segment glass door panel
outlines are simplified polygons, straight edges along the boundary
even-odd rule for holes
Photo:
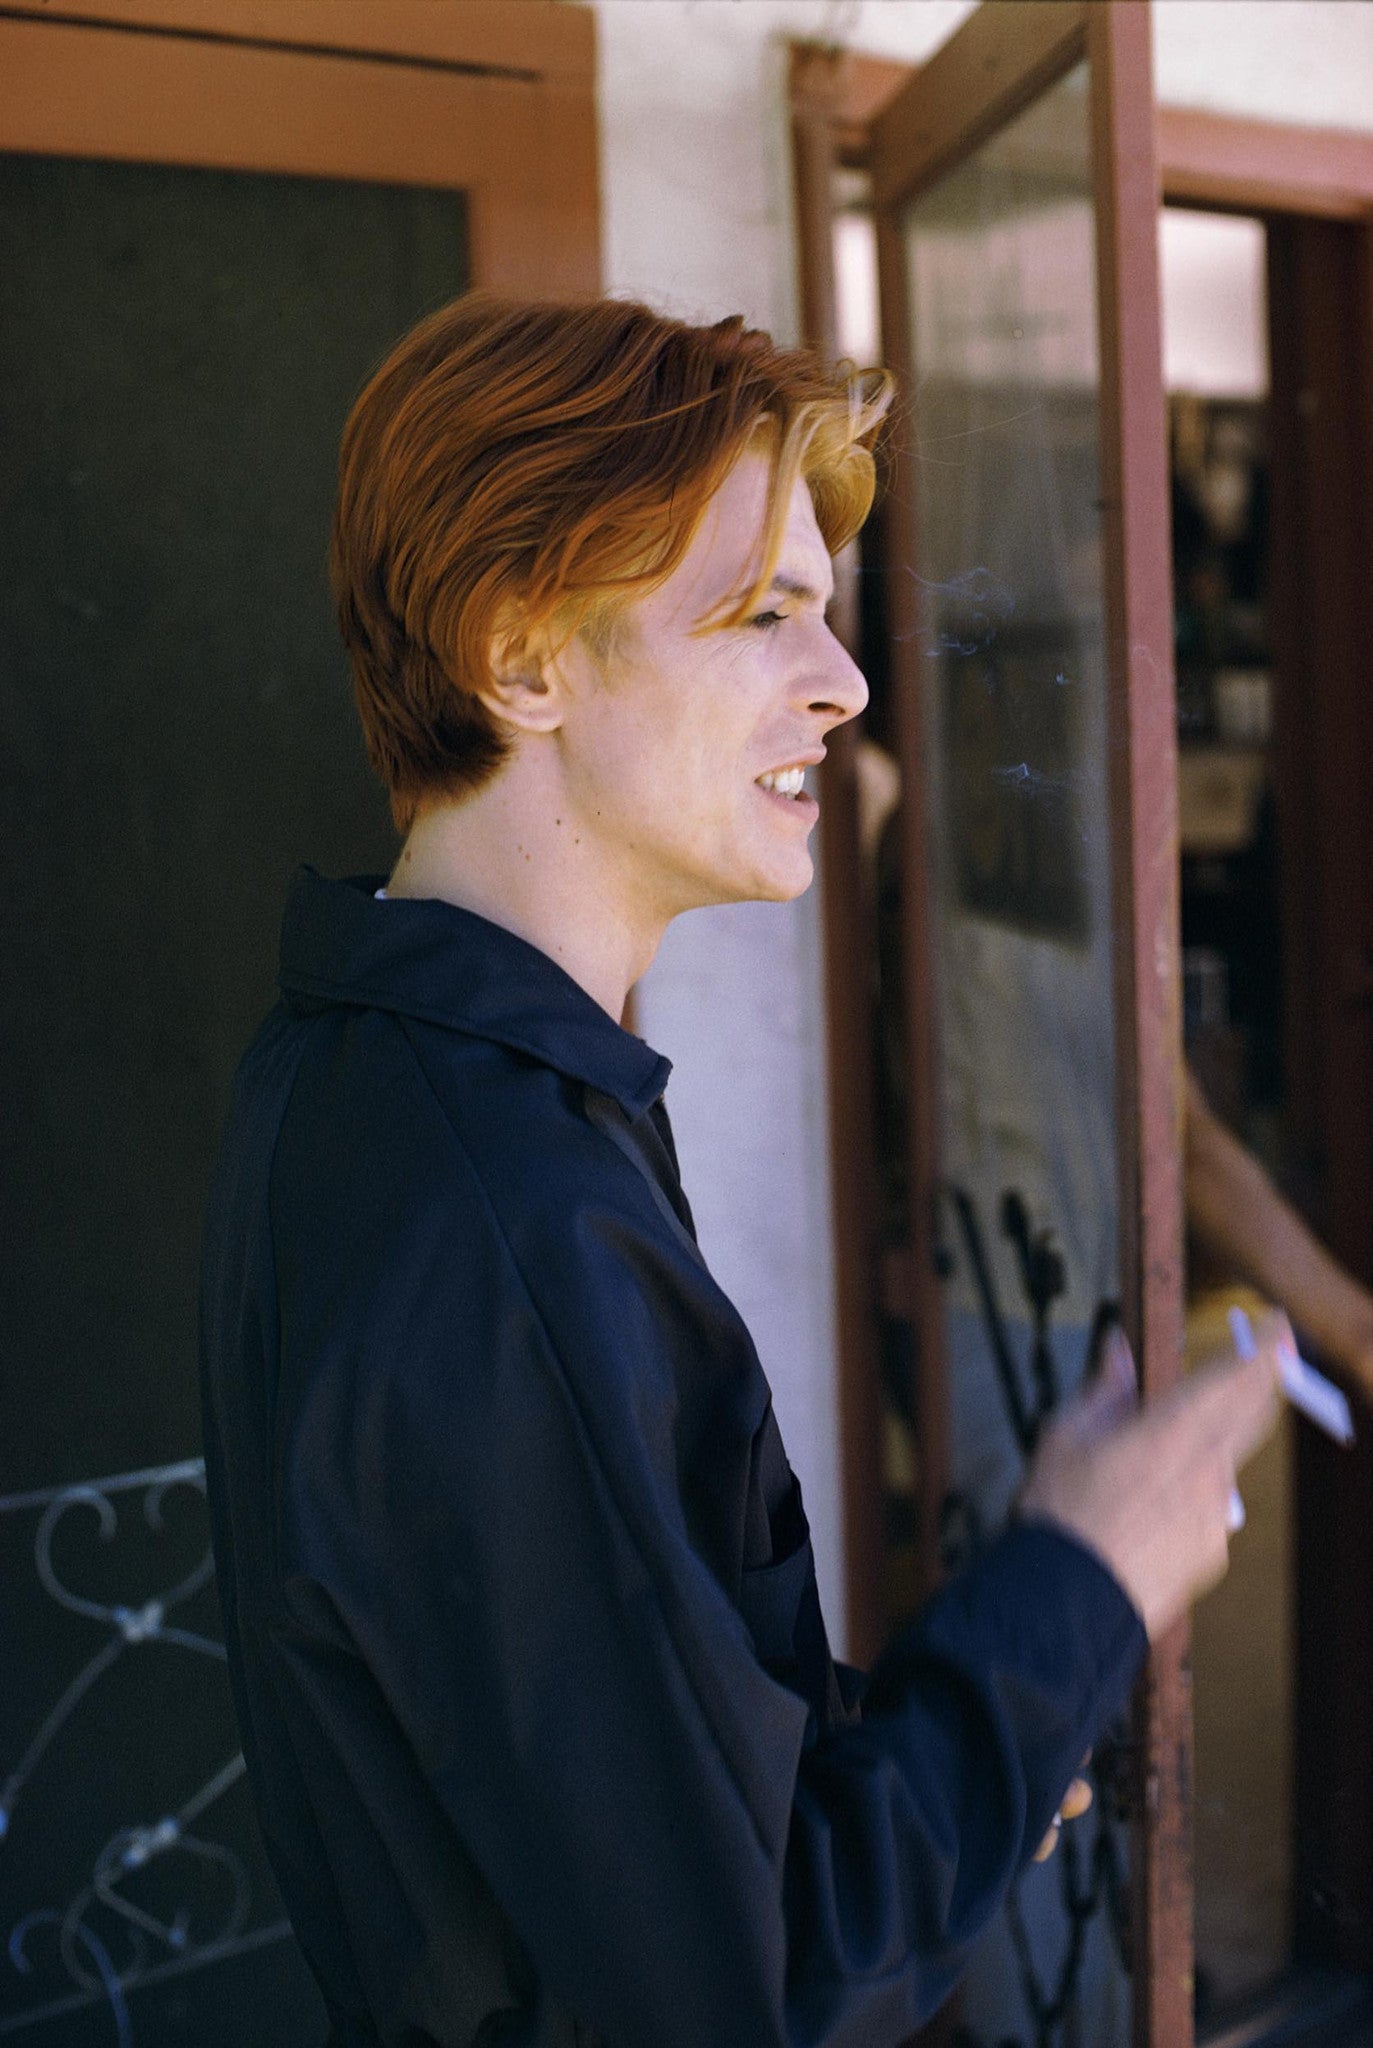
[[[1177,1102],[1176,848],[1168,536],[1157,296],[1157,206],[1147,8],[987,1],[915,76],[875,123],[872,147],[886,358],[905,378],[905,405],[890,512],[895,674],[905,818],[903,846],[915,1422],[923,1557],[930,1572],[974,1551],[1000,1528],[1045,1420],[1088,1374],[1110,1319],[1122,1316],[1152,1392],[1177,1374],[1181,1325]],[[1030,1870],[973,1961],[958,2016],[965,2047],[1187,2048],[1192,2037],[1185,1635],[1179,1632],[1152,1657],[1136,1724],[1115,1730],[1094,1758],[1097,1804],[1050,1863]]]
[[[1001,1526],[1046,1413],[1082,1380],[1099,1319],[1119,1298],[1111,890],[1093,190],[1086,66],[1082,63],[903,210],[916,419],[913,573],[918,582],[935,1033],[939,1056],[938,1142],[943,1184],[942,1233],[951,1268],[942,1296],[950,1430],[945,1540],[972,1550]],[[1071,1900],[1090,1887],[1096,1904],[1067,1981],[1079,2036],[1101,2048],[1129,2040],[1129,1998],[1115,1917],[1126,1890],[1124,1841],[1102,1802],[1057,1862],[1031,1870],[972,1968],[965,2016],[978,2041],[1033,2037],[1057,1999],[1072,1927]]]

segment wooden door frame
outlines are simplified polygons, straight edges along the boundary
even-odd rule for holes
[[[591,10],[546,0],[468,0],[455,9],[422,0],[311,0],[78,0],[66,9],[35,0],[7,0],[0,7],[0,150],[458,188],[467,194],[472,284],[532,296],[593,295],[600,289],[600,233],[595,106],[595,17]]]
[[[831,732],[821,773],[822,817],[819,875],[823,920],[832,1224],[834,1233],[838,1351],[845,1364],[839,1375],[839,1450],[847,1655],[862,1667],[874,1661],[884,1639],[884,1534],[881,1500],[882,1444],[882,1361],[876,1268],[878,1167],[873,1122],[874,1056],[866,996],[876,944],[873,892],[860,855],[856,731],[851,723]],[[791,52],[790,89],[793,177],[803,338],[830,363],[836,355],[836,300],[831,229],[839,94],[850,75],[836,51],[795,44]],[[836,560],[832,620],[840,640],[856,655],[858,638],[856,552],[850,547]]]
[[[1190,108],[1155,108],[1159,202],[1264,215],[1272,222],[1285,216],[1368,225],[1365,290],[1373,305],[1373,136],[1224,116]],[[809,124],[810,174],[797,180],[798,248],[806,336],[818,340],[805,280],[829,275],[833,221],[833,170],[840,165],[874,173],[873,124],[917,68],[850,52],[797,43],[792,52],[793,104],[806,93],[829,110],[826,130],[813,114]],[[1157,1775],[1171,1750],[1179,1772],[1186,1769],[1188,1704],[1181,1656],[1171,1659],[1164,1690],[1145,1711],[1144,1790],[1163,1787],[1178,1774]],[[1362,1529],[1366,1526],[1369,1477],[1327,1470],[1317,1446],[1306,1446],[1327,1487],[1338,1479],[1346,1512],[1338,1518],[1346,1534],[1331,1547],[1330,1531],[1321,1529],[1336,1581],[1361,1588],[1373,1569]],[[844,1446],[847,1553],[862,1557],[879,1541],[880,1463],[868,1450],[871,1432]],[[827,932],[860,900],[863,878],[856,843],[845,843],[842,814],[822,841]],[[1166,1881],[1166,1855],[1147,1859],[1148,1883],[1170,1894],[1154,1898],[1169,1931],[1152,1945],[1151,1979],[1192,1940],[1190,1891],[1182,1898]],[[852,972],[829,976],[831,1046],[867,1030],[863,977]],[[848,1345],[848,1331],[861,1322],[863,1303],[849,1301],[848,1324],[840,1323],[840,1417],[862,1412],[863,1402],[847,1382],[865,1369],[862,1347]],[[1349,1831],[1328,1815],[1336,1889],[1363,1898],[1368,1875],[1343,1869],[1353,1853]],[[846,1112],[832,1089],[837,1202],[857,1169],[845,1155]],[[1319,1755],[1320,1719],[1298,1762],[1298,1794],[1328,1777],[1328,1759]],[[1327,1644],[1321,1669],[1369,1666],[1373,1651],[1362,1632],[1356,1644]],[[1166,1830],[1181,1860],[1189,1859],[1185,1786],[1177,1785]],[[1183,2037],[1167,2030],[1182,2021],[1154,2012],[1141,2037],[1171,2044]],[[1373,371],[1361,390],[1367,446],[1373,451]],[[943,1390],[924,1396],[924,1420],[943,1426]],[[1369,1957],[1346,1946],[1326,1959],[1366,1969]],[[1046,47],[1073,28],[1063,19],[1039,24]],[[836,1235],[837,1261],[853,1257],[851,1231]],[[923,827],[907,839],[907,858],[923,859]],[[865,1277],[871,1301],[878,1289],[869,1252]],[[1360,1812],[1373,1803],[1373,1783],[1363,1785]],[[840,1303],[858,1290],[840,1274]],[[1303,1530],[1313,1521],[1308,1480]],[[870,1525],[859,1542],[852,1535],[852,1521]],[[916,1050],[923,1070],[930,1057],[924,1044]],[[1160,1659],[1154,1659],[1153,1684],[1158,1687]],[[929,943],[917,930],[917,951]],[[937,135],[926,146],[937,153]]]

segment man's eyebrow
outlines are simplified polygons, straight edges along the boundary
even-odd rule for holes
[[[825,606],[831,601],[831,597],[824,597],[818,589],[802,580],[780,571],[771,580],[768,594],[778,594],[794,598],[799,601]]]

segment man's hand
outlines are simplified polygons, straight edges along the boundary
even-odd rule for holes
[[[1033,1462],[1018,1504],[1022,1518],[1048,1520],[1074,1535],[1101,1558],[1138,1609],[1150,1640],[1156,1640],[1193,1600],[1222,1577],[1227,1566],[1230,1500],[1237,1470],[1270,1433],[1278,1413],[1278,1351],[1293,1339],[1285,1317],[1275,1312],[1259,1320],[1255,1358],[1228,1362],[1193,1375],[1143,1410],[1138,1408],[1134,1363],[1122,1332],[1112,1333],[1100,1379],[1053,1422]]]

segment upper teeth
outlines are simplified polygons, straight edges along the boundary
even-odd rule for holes
[[[794,766],[778,771],[770,771],[757,778],[763,788],[794,798],[802,793],[804,782],[804,767]]]

